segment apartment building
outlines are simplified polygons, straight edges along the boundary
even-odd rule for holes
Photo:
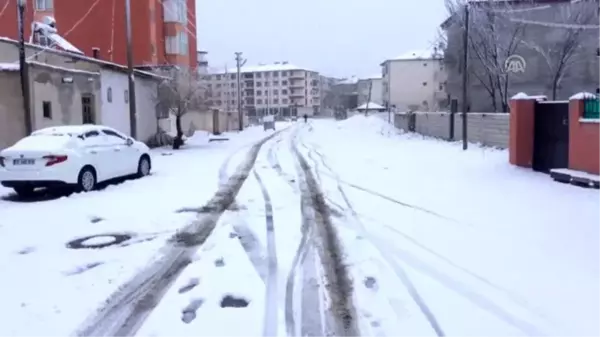
[[[383,106],[383,80],[381,75],[374,75],[374,76],[359,79],[357,83],[358,99],[358,106],[362,105],[368,102],[372,102]]]
[[[425,50],[411,51],[396,58],[387,60],[382,63],[382,85],[383,105],[399,111],[415,110],[428,111],[436,111],[447,106],[447,94],[445,93],[446,73],[444,66],[442,53],[435,48],[431,50]]]
[[[197,63],[198,61],[197,69],[199,74],[207,75],[209,71],[208,69],[209,65],[209,63],[207,57],[208,52],[206,51],[197,51]]]
[[[126,65],[126,35],[125,0],[115,0],[77,1],[69,0],[26,0],[25,18],[25,38],[40,45],[47,42],[37,40],[32,28],[34,22],[47,22],[48,17],[54,21],[57,32],[77,47],[87,56],[97,56],[104,60]],[[131,0],[132,43],[134,64],[140,66],[171,64],[196,68],[197,64],[195,16],[195,0]],[[18,39],[17,11],[16,0],[4,0],[0,5],[0,36]],[[50,45],[57,48],[61,46]]]
[[[275,64],[241,67],[240,90],[242,102],[242,107],[248,116],[254,116],[273,115],[290,116],[307,114],[311,116],[319,114],[321,101],[320,90],[321,85],[319,73],[308,69],[299,67],[285,62],[276,62]],[[208,81],[210,104],[217,108],[229,111],[237,111],[238,103],[237,99],[238,89],[238,82],[236,68],[225,71],[212,73],[208,77]]]

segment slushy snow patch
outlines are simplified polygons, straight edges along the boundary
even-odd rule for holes
[[[598,97],[594,94],[587,92],[579,92],[581,93],[574,94],[574,95],[570,97],[570,100],[575,100],[592,99],[596,98]]]

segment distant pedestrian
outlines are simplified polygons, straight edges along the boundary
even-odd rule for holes
[[[307,114],[304,114],[303,117],[306,124],[307,122],[307,118],[308,118]]]

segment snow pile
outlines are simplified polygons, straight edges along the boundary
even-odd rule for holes
[[[338,128],[344,129],[345,131],[358,134],[368,134],[389,136],[396,135],[400,133],[398,129],[388,123],[380,117],[374,115],[366,116],[358,114],[339,122]]]

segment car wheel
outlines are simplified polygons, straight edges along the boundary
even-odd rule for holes
[[[79,174],[78,181],[77,190],[83,192],[88,192],[93,190],[96,186],[97,181],[96,175],[94,170],[90,167],[84,167]]]
[[[15,187],[14,190],[20,198],[21,197],[29,197],[33,195],[34,193],[34,188],[32,187],[26,186],[22,186],[20,187]]]
[[[146,155],[143,155],[140,159],[138,164],[137,177],[140,178],[146,176],[150,174],[151,166],[150,158]]]

